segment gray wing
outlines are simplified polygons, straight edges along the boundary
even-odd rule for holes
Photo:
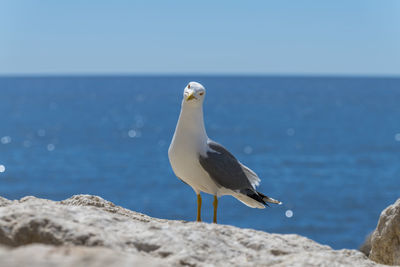
[[[230,152],[221,145],[213,141],[209,140],[208,143],[210,150],[208,151],[206,156],[199,155],[199,161],[201,165],[204,169],[217,184],[223,187],[233,190],[244,190],[248,189],[254,192],[254,190],[250,182],[243,169],[241,164]]]

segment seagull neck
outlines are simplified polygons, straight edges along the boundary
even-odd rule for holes
[[[178,131],[182,131],[185,135],[189,135],[196,136],[197,139],[203,142],[207,142],[208,137],[205,129],[204,122],[203,113],[203,109],[202,105],[190,105],[183,101],[178,123],[177,128]]]

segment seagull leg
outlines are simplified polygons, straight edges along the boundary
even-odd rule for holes
[[[218,199],[216,195],[214,195],[214,203],[213,201],[214,210],[213,223],[217,223],[217,211],[218,203]]]
[[[197,194],[197,222],[201,222],[201,209],[202,199],[200,194],[201,193]]]

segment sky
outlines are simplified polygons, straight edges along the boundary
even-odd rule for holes
[[[43,0],[0,0],[0,75],[89,74],[193,74],[322,75],[400,76],[400,0],[343,0],[327,1],[323,0],[239,1],[231,0],[209,1],[135,1],[71,0],[65,1]]]

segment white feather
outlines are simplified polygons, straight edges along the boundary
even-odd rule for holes
[[[256,189],[257,185],[258,187],[261,181],[259,177],[258,177],[256,173],[246,166],[241,163],[240,163],[242,168],[245,173],[245,174],[249,180],[249,181],[254,189]]]

